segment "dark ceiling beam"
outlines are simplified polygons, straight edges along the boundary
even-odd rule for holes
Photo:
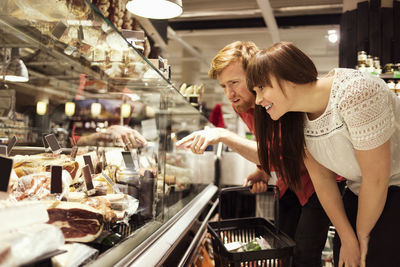
[[[169,26],[175,31],[184,30],[203,30],[216,29],[239,28],[248,28],[267,27],[262,17],[257,18],[233,19],[216,20],[186,21],[181,21],[169,22]],[[327,25],[340,24],[340,19],[342,14],[326,14],[324,15],[321,14],[317,15],[311,15],[280,17],[275,17],[279,28],[283,28],[297,26]]]

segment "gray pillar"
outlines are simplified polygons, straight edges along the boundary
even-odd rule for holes
[[[189,85],[196,84],[200,83],[200,61],[191,54],[184,49],[183,52],[183,57],[182,72],[181,81]]]

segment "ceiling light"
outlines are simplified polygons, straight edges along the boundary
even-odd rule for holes
[[[127,3],[126,8],[132,13],[139,16],[154,19],[167,19],[171,18],[176,17],[182,14],[183,10],[182,5],[182,0],[132,0]]]
[[[127,103],[125,103],[121,105],[121,114],[122,118],[126,118],[130,117],[131,111],[131,105]]]
[[[100,115],[101,111],[101,104],[96,102],[94,103],[92,103],[91,106],[91,115],[94,117],[96,117]]]
[[[12,48],[11,53],[11,58],[9,63],[2,67],[5,68],[1,71],[0,75],[0,79],[3,79],[3,76],[6,81],[17,82],[25,82],[29,81],[29,76],[27,68],[23,62],[20,58],[19,52],[19,48]]]
[[[43,101],[38,101],[36,105],[36,113],[39,115],[45,115],[47,110],[47,102]]]
[[[328,30],[328,39],[330,43],[336,43],[339,39],[338,35],[336,31],[337,30]]]
[[[75,113],[75,103],[73,102],[66,102],[65,105],[65,114],[68,116],[73,116]]]

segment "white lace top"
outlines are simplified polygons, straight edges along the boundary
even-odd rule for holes
[[[323,114],[315,120],[309,120],[305,114],[305,138],[307,148],[316,160],[324,166],[336,173],[348,179],[347,184],[354,193],[358,194],[362,178],[360,168],[356,159],[354,149],[361,150],[368,150],[376,148],[390,139],[391,147],[391,174],[390,185],[400,185],[400,98],[390,91],[383,80],[369,74],[350,69],[334,69],[327,75],[334,76],[329,102]]]

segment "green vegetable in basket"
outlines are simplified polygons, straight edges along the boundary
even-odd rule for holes
[[[246,252],[247,251],[255,251],[262,250],[262,249],[258,243],[257,240],[254,240],[246,244],[244,248]]]

